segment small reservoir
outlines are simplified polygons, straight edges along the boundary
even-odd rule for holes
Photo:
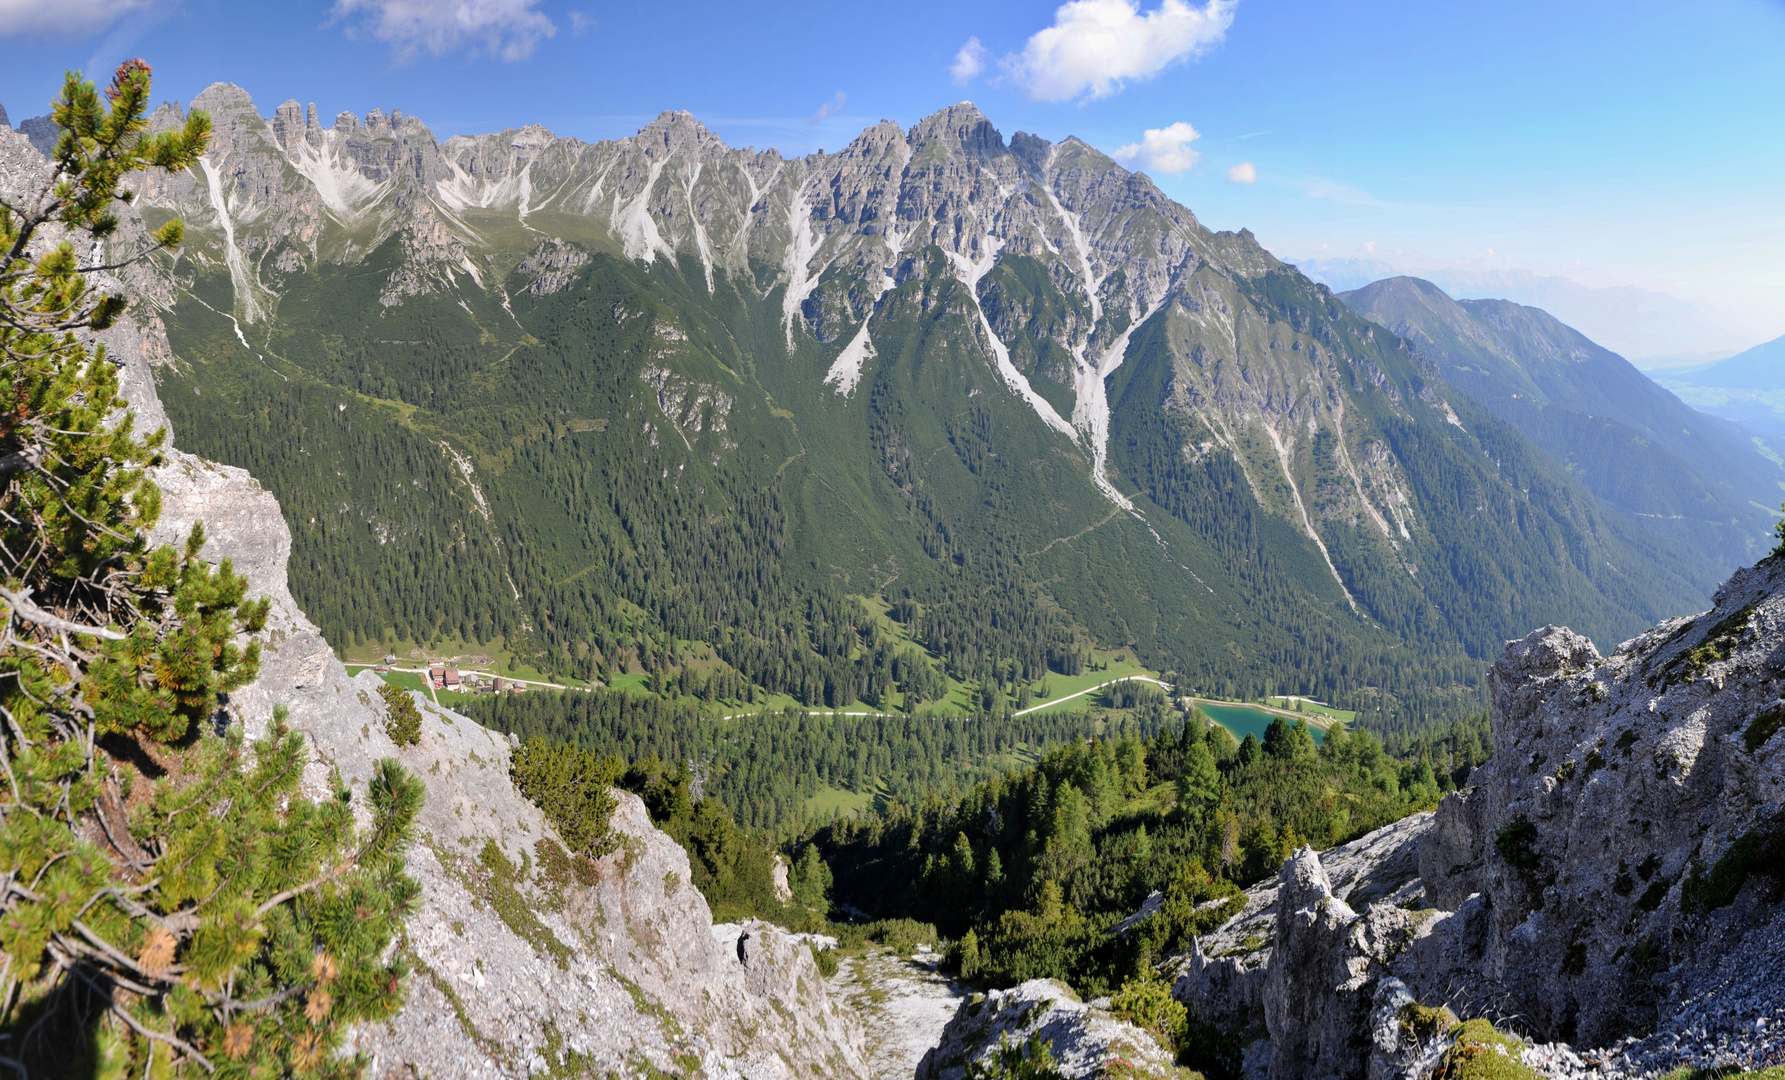
[[[1243,740],[1249,733],[1262,742],[1268,726],[1279,714],[1251,706],[1232,704],[1216,704],[1198,701],[1197,706],[1208,716],[1231,732],[1237,740]],[[1310,723],[1310,729],[1316,743],[1324,742],[1325,733],[1321,728]]]

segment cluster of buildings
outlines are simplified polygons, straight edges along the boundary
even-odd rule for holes
[[[502,692],[523,693],[526,689],[522,682],[497,676],[486,676],[476,672],[466,672],[462,674],[456,666],[450,666],[440,660],[430,663],[426,678],[435,689],[456,692],[498,693]]]
[[[437,690],[452,692],[497,693],[506,692],[518,694],[525,692],[525,684],[518,680],[468,671],[463,673],[455,666],[448,665],[445,661],[432,661],[423,675],[426,684]],[[376,668],[379,674],[384,674],[392,670],[397,658],[393,656],[386,656],[384,664]]]

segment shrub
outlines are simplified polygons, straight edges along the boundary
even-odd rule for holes
[[[1432,1080],[1539,1080],[1539,1075],[1523,1063],[1519,1057],[1524,1045],[1518,1040],[1502,1034],[1487,1020],[1476,1019],[1465,1022],[1458,1028],[1454,1043],[1441,1059]]]
[[[1770,878],[1775,888],[1785,876],[1785,829],[1762,829],[1750,832],[1737,839],[1706,875],[1695,861],[1682,887],[1680,909],[1687,914],[1717,909],[1733,902],[1752,874]]]
[[[1057,1069],[1050,1046],[1037,1031],[1024,1043],[1002,1042],[986,1061],[969,1063],[967,1070],[968,1080],[1064,1080],[1064,1074]]]
[[[1144,975],[1125,982],[1112,999],[1111,1012],[1154,1035],[1169,1052],[1176,1055],[1185,1044],[1189,1017],[1186,1007],[1172,997],[1170,987],[1149,968]]]
[[[1515,868],[1529,872],[1538,868],[1540,856],[1536,846],[1538,835],[1537,827],[1527,820],[1521,818],[1495,833],[1495,848],[1503,860]]]
[[[1744,733],[1744,743],[1748,753],[1754,753],[1764,746],[1781,727],[1785,725],[1785,706],[1776,706],[1757,716]]]
[[[555,744],[532,738],[515,750],[511,760],[511,777],[520,793],[538,805],[573,854],[599,857],[615,848],[609,829],[611,815],[617,804],[610,789],[625,767],[618,757],[599,758],[590,752],[569,744]]]
[[[398,746],[413,745],[419,742],[421,715],[409,693],[393,685],[385,683],[378,690],[387,707],[385,726],[388,737]]]

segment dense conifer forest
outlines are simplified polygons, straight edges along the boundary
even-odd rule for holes
[[[681,278],[596,254],[573,289],[551,296],[515,291],[513,319],[422,297],[387,311],[354,285],[392,251],[356,269],[319,267],[286,292],[263,359],[244,365],[231,328],[194,304],[171,315],[168,327],[183,364],[163,376],[162,394],[183,446],[252,471],[279,496],[295,536],[292,579],[299,600],[340,650],[448,641],[502,648],[518,662],[577,679],[673,668],[685,643],[702,642],[758,696],[784,694],[811,708],[939,698],[944,678],[997,686],[1007,697],[1095,645],[1130,648],[1148,665],[1213,698],[1299,692],[1360,711],[1362,723],[1384,733],[1480,709],[1485,644],[1513,614],[1469,598],[1546,586],[1504,581],[1505,555],[1455,556],[1457,596],[1421,594],[1386,569],[1368,598],[1373,619],[1351,619],[1317,551],[1253,498],[1236,458],[1217,454],[1191,464],[1175,449],[1190,432],[1182,417],[1131,406],[1114,428],[1111,455],[1157,509],[1144,526],[1116,514],[1001,391],[967,356],[943,319],[960,286],[941,272],[901,285],[878,341],[899,362],[882,365],[841,412],[801,372],[807,354],[765,365],[752,358],[782,347],[748,292],[691,290]],[[1431,447],[1433,505],[1465,504],[1483,491],[1479,465]],[[1163,376],[1144,333],[1110,391],[1143,400]],[[1356,318],[1290,291],[1276,300],[1289,321],[1332,320],[1357,337]],[[1574,511],[1513,441],[1500,456],[1564,517]],[[1515,558],[1539,565],[1561,537],[1522,533],[1493,541],[1537,546]],[[1184,568],[1162,577],[1142,572],[1164,549]],[[858,597],[866,596],[902,625],[893,636]],[[1448,643],[1466,612],[1468,647]],[[226,283],[200,275],[196,295]],[[1592,620],[1609,617],[1580,596]]]

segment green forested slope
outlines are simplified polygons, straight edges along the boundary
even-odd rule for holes
[[[252,471],[280,497],[294,532],[293,590],[336,644],[495,640],[542,668],[584,677],[670,662],[676,642],[701,641],[761,689],[825,707],[880,699],[887,688],[934,690],[941,674],[1015,689],[1092,642],[1134,648],[1148,664],[1216,697],[1290,691],[1335,700],[1388,728],[1477,706],[1481,666],[1504,638],[1550,620],[1613,636],[1677,607],[1699,588],[1606,523],[1530,444],[1483,412],[1446,426],[1409,354],[1288,269],[1238,281],[1245,299],[1299,341],[1324,341],[1358,387],[1353,424],[1370,423],[1407,475],[1420,527],[1393,553],[1361,515],[1328,515],[1323,534],[1332,563],[1281,511],[1259,504],[1244,452],[1185,453],[1210,434],[1170,399],[1186,374],[1171,344],[1179,307],[1138,328],[1110,387],[1112,477],[1141,500],[1138,513],[1122,511],[1092,485],[1084,446],[1045,427],[987,364],[970,294],[933,248],[876,312],[875,354],[854,394],[840,397],[822,378],[839,349],[802,336],[790,356],[775,318],[779,294],[733,288],[724,275],[709,295],[697,266],[644,265],[596,253],[568,288],[538,296],[517,273],[508,306],[426,295],[386,308],[357,269],[320,267],[286,285],[277,321],[255,327],[247,350],[214,305],[182,304],[168,321],[180,365],[163,375],[162,394],[183,446]],[[926,652],[892,639],[850,595],[883,595]],[[1300,482],[1313,502],[1333,483],[1318,443]],[[200,274],[191,294],[223,302],[225,281]],[[1025,361],[1043,382],[1044,349]],[[996,287],[1015,294],[1015,270]]]
[[[1754,445],[1750,435],[1729,422],[1697,412],[1624,360],[1538,309],[1500,300],[1453,300],[1430,282],[1404,277],[1386,279],[1341,295],[1341,300],[1365,317],[1417,342],[1444,378],[1479,401],[1494,416],[1516,428],[1606,504],[1628,534],[1679,553],[1672,561],[1700,575],[1724,573],[1763,554],[1771,522],[1768,508],[1779,501],[1785,469]]]

